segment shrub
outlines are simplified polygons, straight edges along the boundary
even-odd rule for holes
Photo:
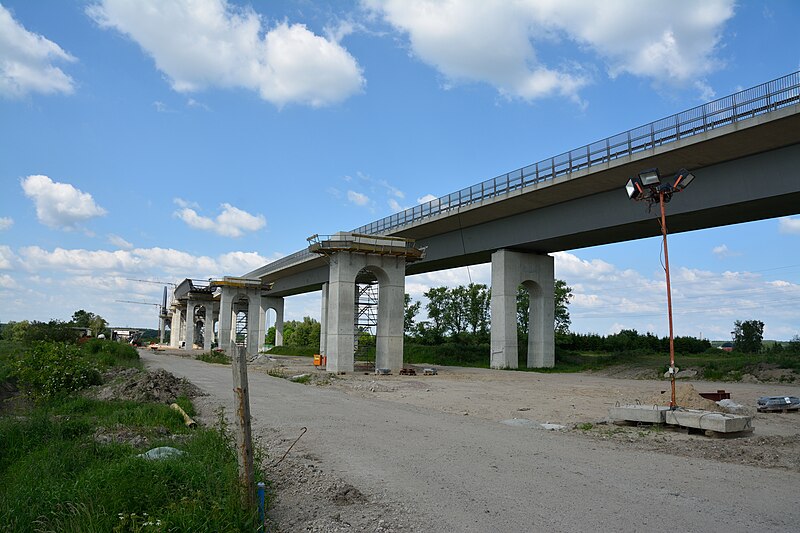
[[[101,384],[100,373],[94,364],[81,356],[80,349],[74,345],[59,343],[42,342],[35,344],[15,360],[13,374],[17,381],[17,385],[25,392],[36,400],[42,400],[52,398],[65,393],[75,392],[91,385]]]

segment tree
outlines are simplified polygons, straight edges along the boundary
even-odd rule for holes
[[[432,323],[427,329],[432,330],[432,332],[439,335],[443,335],[446,331],[445,320],[448,296],[448,289],[445,287],[432,288],[423,294],[429,300],[426,305],[426,309],[428,317]]]
[[[489,331],[490,317],[490,309],[491,291],[486,285],[470,283],[462,293],[463,300],[455,303],[465,311],[465,321],[473,335],[484,335]]]
[[[568,306],[570,301],[573,297],[572,288],[568,286],[564,280],[556,279],[554,285],[554,298],[555,302],[554,325],[555,332],[563,334],[568,334],[571,323]],[[517,321],[519,334],[526,335],[528,332],[530,297],[528,291],[523,285],[518,286],[517,301]]]
[[[418,301],[411,304],[411,297],[408,293],[404,293],[404,330],[408,335],[414,328],[414,319],[418,313],[421,307],[421,302]]]
[[[555,310],[554,318],[555,322],[554,328],[557,333],[568,334],[571,323],[568,306],[573,297],[572,288],[568,286],[564,280],[556,279],[554,286]]]
[[[73,313],[71,323],[75,326],[89,329],[94,336],[96,336],[103,332],[108,326],[107,321],[99,315],[81,309]]]
[[[746,353],[759,353],[762,347],[764,322],[757,320],[752,320],[742,321],[736,320],[734,331],[732,332],[734,344],[734,350]]]
[[[283,335],[283,341],[285,346],[305,346],[319,348],[321,325],[318,321],[309,317],[304,317],[303,321],[290,321],[284,322]],[[274,331],[273,333],[273,342],[274,340]]]

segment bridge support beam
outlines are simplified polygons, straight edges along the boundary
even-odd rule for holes
[[[272,309],[276,312],[275,329],[275,346],[283,346],[284,307],[284,297],[263,297],[263,306],[265,313],[267,309]]]
[[[327,335],[328,313],[328,294],[329,283],[323,283],[322,286],[321,300],[320,333],[320,355],[327,355]]]
[[[219,348],[223,349],[225,353],[232,357],[236,348],[236,340],[235,313],[245,312],[247,316],[247,335],[246,348],[248,356],[255,356],[260,351],[264,344],[266,320],[266,311],[264,299],[261,295],[261,287],[246,287],[222,286],[220,301],[218,340]]]
[[[181,333],[181,307],[175,306],[172,310],[172,317],[170,325],[170,348],[178,348],[180,343]]]
[[[499,250],[492,254],[491,338],[491,353],[490,364],[492,368],[518,368],[517,313],[516,297],[519,285],[525,285],[530,297],[529,318],[529,334],[527,358],[527,367],[532,368],[554,367],[554,262],[552,256],[516,252],[508,250]]]
[[[190,299],[187,304],[186,313],[186,329],[184,350],[192,350],[195,339],[196,325],[197,323],[195,315],[199,302]]]
[[[212,348],[212,344],[214,339],[214,305],[213,301],[205,301],[204,336],[203,352],[210,352]]]
[[[405,258],[375,254],[339,251],[330,255],[330,267],[327,291],[327,313],[323,318],[326,323],[325,343],[327,359],[326,369],[330,372],[352,372],[354,368],[354,324],[356,300],[355,295],[356,278],[363,268],[375,274],[379,283],[377,336],[376,341],[376,368],[388,368],[396,372],[403,368],[403,323],[405,272]]]

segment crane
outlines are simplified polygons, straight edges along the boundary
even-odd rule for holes
[[[162,285],[168,285],[174,287],[178,286],[177,285],[176,283],[156,280],[134,279],[130,278],[126,278],[127,281],[133,281],[138,282],[155,284]]]

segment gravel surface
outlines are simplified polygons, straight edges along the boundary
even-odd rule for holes
[[[438,376],[380,376],[357,374],[333,377],[313,369],[306,358],[260,358],[248,368],[253,430],[270,455],[263,464],[272,482],[271,531],[395,531],[448,532],[583,531],[587,530],[640,531],[666,528],[679,531],[796,531],[800,513],[797,504],[800,470],[797,463],[800,417],[797,413],[754,415],[755,433],[750,438],[716,439],[654,428],[618,427],[607,423],[607,407],[650,397],[666,388],[666,382],[623,379],[587,374],[540,374],[440,367]],[[149,367],[162,368],[193,383],[207,395],[195,399],[205,419],[213,423],[215,409],[221,404],[230,415],[233,401],[231,366],[206,364],[189,358],[141,352]],[[697,391],[728,389],[736,402],[748,407],[760,395],[798,394],[798,386],[750,383],[740,384],[692,382]],[[303,385],[267,373],[287,376],[312,373],[313,380]],[[278,461],[306,427],[306,431],[282,463]],[[563,430],[546,431],[537,423],[549,423]]]

